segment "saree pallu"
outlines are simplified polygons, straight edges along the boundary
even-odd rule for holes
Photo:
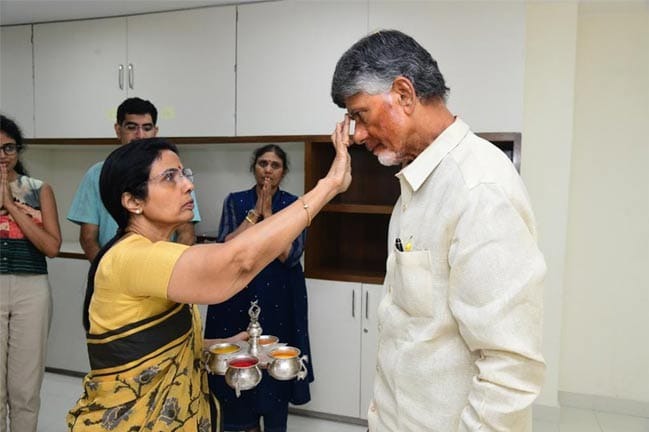
[[[210,394],[202,358],[202,346],[200,314],[195,306],[179,304],[164,313],[118,329],[98,335],[86,335],[91,371],[83,380],[84,393],[75,406],[67,415],[67,424],[70,431],[174,431],[203,432],[220,431],[220,410],[217,402]]]

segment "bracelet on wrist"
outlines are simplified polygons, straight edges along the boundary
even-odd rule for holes
[[[247,214],[245,218],[245,220],[254,225],[255,224],[258,222],[259,218],[259,216],[254,209],[250,209]]]
[[[309,210],[309,205],[304,201],[302,197],[298,197],[298,199],[302,205],[304,210],[305,210],[307,217],[307,225],[305,226],[309,227],[311,223],[312,220],[310,211]]]

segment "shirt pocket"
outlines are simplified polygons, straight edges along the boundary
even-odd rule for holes
[[[392,296],[394,304],[401,308],[409,315],[413,317],[431,317],[435,315],[435,306],[444,294],[444,279],[443,275],[446,264],[433,260],[429,250],[415,250],[406,252],[396,251],[393,263]]]

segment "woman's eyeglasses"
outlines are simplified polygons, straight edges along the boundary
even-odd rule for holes
[[[180,169],[176,168],[170,168],[159,174],[155,176],[150,178],[148,181],[158,180],[159,179],[161,183],[166,183],[175,185],[180,183],[181,178],[186,178],[193,183],[194,179],[193,173],[191,169],[187,168]]]
[[[17,151],[17,145],[14,143],[8,143],[1,146],[0,147],[0,151],[4,152],[7,155],[12,155],[16,153]]]
[[[261,168],[263,169],[267,168],[270,164],[270,167],[274,170],[282,169],[283,168],[283,164],[281,162],[264,160],[263,159],[257,161],[257,165]]]

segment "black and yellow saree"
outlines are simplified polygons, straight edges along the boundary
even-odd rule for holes
[[[83,380],[84,393],[75,406],[67,415],[67,423],[70,431],[170,431],[203,432],[220,431],[220,412],[217,401],[210,395],[202,359],[202,343],[200,314],[195,306],[180,304],[163,313],[118,329],[98,335],[87,334],[88,349],[91,371]]]

